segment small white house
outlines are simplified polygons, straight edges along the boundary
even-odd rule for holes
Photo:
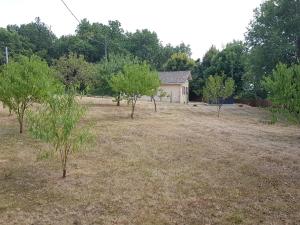
[[[159,72],[159,76],[161,83],[160,89],[167,93],[168,97],[169,95],[170,102],[179,103],[185,104],[188,103],[189,97],[189,82],[192,78],[191,73],[190,71],[171,71],[169,72]]]

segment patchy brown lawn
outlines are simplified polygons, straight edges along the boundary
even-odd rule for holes
[[[40,151],[49,147],[29,137],[27,132],[22,135],[18,134],[18,126],[14,116],[8,117],[8,111],[0,108],[0,224],[60,224],[146,224],[183,224],[187,225],[216,224],[300,224],[300,127],[281,124],[271,125],[264,122],[268,118],[265,110],[249,107],[227,106],[222,109],[221,118],[217,119],[216,108],[212,106],[198,105],[159,104],[158,113],[154,113],[152,104],[148,102],[138,102],[135,120],[129,119],[130,109],[124,104],[120,107],[114,106],[110,100],[98,98],[86,98],[81,101],[88,106],[88,113],[85,122],[94,122],[93,132],[96,136],[96,142],[90,149],[72,156],[69,162],[67,177],[64,181],[61,177],[60,163],[56,158],[47,160],[37,160]]]

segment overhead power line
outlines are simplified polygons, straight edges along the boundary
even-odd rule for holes
[[[65,0],[61,0],[61,1],[72,15],[78,22],[79,24],[80,22],[80,21],[75,15],[72,11],[64,1]]]

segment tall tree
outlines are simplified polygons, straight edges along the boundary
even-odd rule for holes
[[[53,47],[50,51],[50,56],[54,59],[58,59],[63,56],[68,55],[71,53],[74,53],[78,55],[84,55],[88,62],[94,62],[100,59],[104,54],[104,50],[100,49],[95,49],[91,44],[77,36],[78,35],[66,35],[68,36],[63,36],[54,42]]]
[[[215,46],[211,46],[210,48],[205,54],[202,59],[202,62],[200,59],[196,60],[195,65],[195,66],[192,71],[192,80],[190,83],[190,96],[188,96],[192,99],[202,100],[203,96],[203,89],[206,80],[210,74],[215,74],[218,72],[213,64],[215,57],[218,55],[219,51]]]
[[[88,57],[94,62],[99,61],[103,58],[109,59],[108,58],[110,54],[123,54],[127,53],[126,48],[125,50],[124,44],[126,37],[123,29],[120,22],[118,20],[114,21],[109,21],[107,25],[100,23],[95,23],[91,24],[84,18],[79,25],[76,31],[77,36],[88,43],[93,46],[94,54]]]
[[[189,56],[187,57],[191,57],[192,55],[192,51],[190,45],[187,45],[183,42],[181,43],[177,46],[174,48],[176,53],[183,53],[187,55]]]
[[[202,66],[203,73],[208,76],[211,74],[216,74],[216,69],[213,64],[214,61],[216,56],[218,55],[219,51],[215,46],[211,46],[210,48],[205,54],[202,60],[201,66]]]
[[[159,58],[160,48],[161,46],[157,34],[146,29],[142,29],[144,30],[138,30],[134,33],[127,33],[127,42],[126,47],[129,52],[133,55],[139,58],[140,60],[148,62],[148,63],[156,68],[158,67],[159,63]]]
[[[47,25],[41,21],[39,17],[37,17],[34,22],[32,22],[28,24],[23,24],[19,27],[15,26],[8,26],[8,30],[16,31],[17,33],[28,40],[28,41],[31,45],[33,53],[45,59],[49,62],[50,62],[49,52],[51,49],[55,40],[56,40],[56,36],[55,35]]]
[[[275,66],[280,62],[290,65],[293,63],[299,62],[300,56],[299,54],[300,50],[300,25],[300,0],[267,0],[261,4],[261,6],[255,10],[254,18],[249,27],[246,36],[247,43],[250,51],[249,60],[249,74],[254,77],[253,80],[258,82],[253,84],[258,91],[261,89],[260,82],[263,76],[270,74]]]
[[[235,82],[236,87],[235,92],[236,95],[240,95],[243,90],[243,79],[242,79],[245,73],[246,69],[246,47],[244,43],[240,41],[234,41],[232,42],[227,44],[225,48],[217,54],[212,62],[215,72],[219,74],[223,73],[232,78]]]
[[[190,58],[189,57],[189,56],[184,53],[174,53],[171,57],[166,63],[164,67],[165,70],[170,71],[184,71],[191,70],[194,68],[195,64],[194,60]]]
[[[5,47],[8,47],[9,55],[9,57],[14,57],[20,54],[26,55],[30,55],[32,54],[31,45],[25,37],[20,36],[17,32],[8,30],[4,28],[0,28],[0,65],[5,63],[5,53],[4,51]]]

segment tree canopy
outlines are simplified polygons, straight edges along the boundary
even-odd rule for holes
[[[180,53],[175,53],[171,55],[171,56],[168,60],[164,66],[164,69],[167,71],[183,71],[192,70],[195,65],[195,64],[194,60],[189,57],[186,53],[184,53],[178,52]]]
[[[102,95],[111,95],[109,96],[116,94],[111,87],[110,82],[111,78],[115,75],[121,73],[125,65],[133,64],[134,63],[138,63],[139,61],[137,58],[130,55],[116,55],[112,54],[109,56],[109,60],[104,59],[99,63],[95,66],[95,73],[93,89],[91,90],[93,94]]]
[[[28,115],[29,127],[29,131],[33,137],[40,139],[53,146],[53,151],[59,153],[61,161],[63,174],[63,178],[66,178],[67,164],[69,154],[76,151],[90,140],[91,136],[87,127],[79,127],[79,121],[84,116],[85,112],[84,108],[77,102],[73,93],[67,93],[69,94],[58,95],[54,95],[49,98],[46,104],[39,108],[37,112],[30,112]]]
[[[254,18],[250,24],[246,36],[246,42],[249,48],[248,67],[248,76],[253,77],[252,79],[255,91],[258,95],[264,97],[261,84],[262,77],[272,73],[272,71],[279,62],[289,65],[295,63],[299,63],[300,57],[300,16],[299,14],[300,4],[299,0],[267,0],[261,4],[261,6],[255,10]]]
[[[78,91],[82,92],[87,91],[87,90],[92,84],[92,82],[94,75],[95,70],[93,65],[85,61],[84,57],[81,55],[77,55],[73,53],[68,54],[70,55],[60,57],[59,59],[54,61],[54,67],[56,70],[60,79],[68,89],[72,87],[76,87]]]
[[[273,106],[275,110],[284,110],[291,114],[300,122],[300,65],[294,65],[290,67],[284,64],[279,64],[270,76],[266,76],[263,81],[263,86],[267,91],[268,95],[268,99],[272,101]]]
[[[224,74],[223,76],[222,76],[217,75],[213,76],[209,76],[206,82],[204,90],[204,96],[206,100],[218,105],[218,116],[219,118],[221,108],[224,100],[233,94],[234,90],[234,80],[231,78],[225,78]]]
[[[125,65],[121,74],[113,76],[110,83],[114,91],[124,94],[129,102],[131,103],[132,108],[131,119],[134,115],[135,106],[137,99],[144,95],[152,96],[154,91],[158,89],[160,83],[158,75],[156,71],[151,71],[150,66],[144,63],[142,64],[133,64]]]
[[[33,55],[29,58],[24,56],[20,57],[15,61],[12,61],[8,64],[4,66],[2,71],[0,74],[0,100],[4,102],[12,111],[16,113],[20,127],[20,133],[24,132],[23,131],[23,124],[25,112],[32,103],[37,102],[42,102],[51,96],[59,91],[61,87],[58,82],[54,79],[53,70],[49,67],[45,61],[43,61],[38,57]]]

